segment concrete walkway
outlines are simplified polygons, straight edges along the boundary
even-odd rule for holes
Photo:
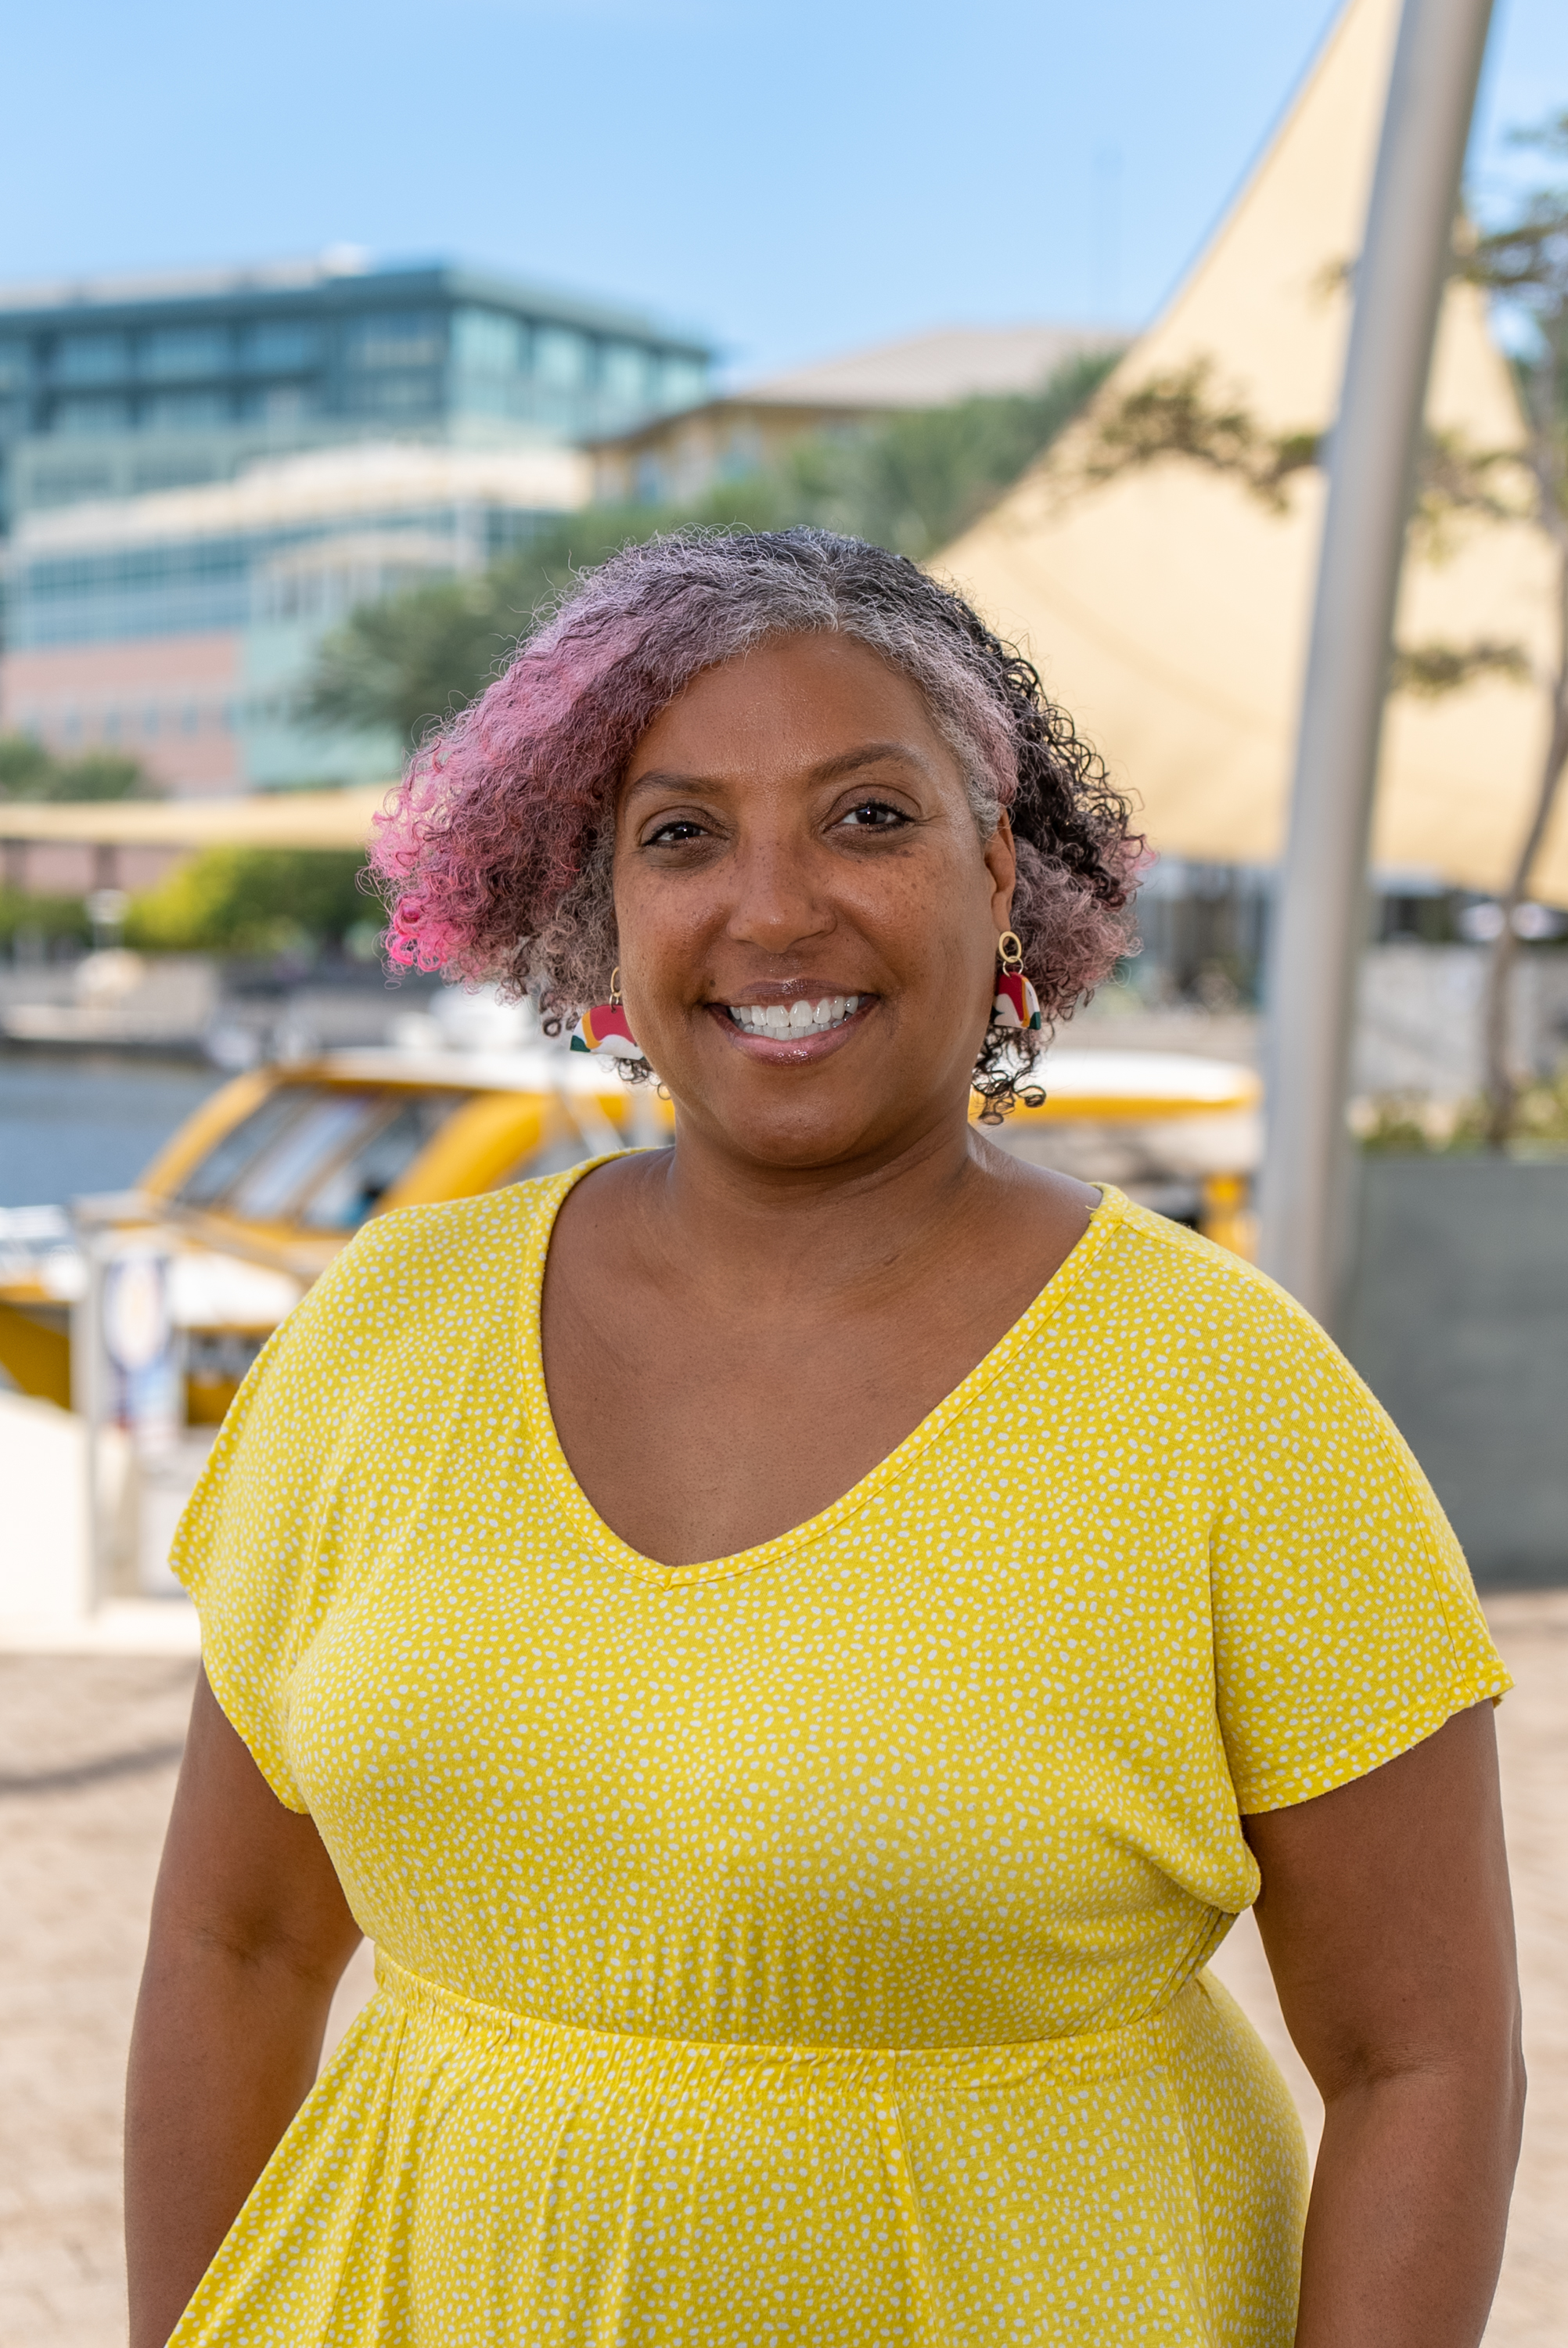
[[[0,2348],[124,2348],[125,2322],[119,2247],[119,2130],[124,2061],[151,1888],[194,1672],[188,1659],[132,1654],[0,1655]],[[1568,1592],[1495,1600],[1488,1611],[1519,1686],[1499,1715],[1525,1985],[1532,2103],[1509,2251],[1487,2348],[1560,2348],[1568,2335]],[[1281,2057],[1315,2132],[1317,2101],[1285,2034],[1249,1918],[1233,1934],[1218,1967]],[[334,2011],[334,2036],[369,1990],[369,1965],[357,1959]]]

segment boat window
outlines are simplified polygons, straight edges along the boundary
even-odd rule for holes
[[[385,1115],[385,1097],[374,1092],[363,1093],[325,1088],[297,1115],[231,1189],[225,1203],[228,1211],[249,1220],[272,1221],[294,1220],[291,1210]]]
[[[384,1194],[401,1179],[463,1096],[453,1093],[432,1093],[407,1097],[388,1119],[356,1139],[347,1154],[340,1159],[299,1210],[298,1220],[309,1229],[342,1231],[354,1229],[375,1209]]]
[[[196,1207],[210,1207],[220,1200],[244,1169],[262,1155],[294,1119],[321,1097],[321,1087],[293,1085],[278,1087],[217,1142],[210,1153],[187,1175],[177,1194],[179,1203]]]
[[[185,1205],[210,1207],[252,1220],[295,1222],[316,1230],[348,1231],[364,1221],[466,1095],[456,1090],[423,1092],[312,1085],[282,1085],[219,1143],[186,1180],[178,1195]]]

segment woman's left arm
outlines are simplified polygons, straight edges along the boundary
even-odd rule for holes
[[[1499,2269],[1525,2097],[1514,1946],[1491,1704],[1457,1715],[1413,1750],[1325,1796],[1244,1820],[1264,1881],[1255,1913],[1290,2034],[1324,2097],[1327,2116],[1307,2223],[1296,2348],[1474,2348],[1483,2333]]]

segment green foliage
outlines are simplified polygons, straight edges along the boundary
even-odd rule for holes
[[[1114,353],[1070,361],[1034,395],[975,396],[950,407],[911,411],[890,418],[873,431],[852,436],[818,435],[793,452],[783,469],[783,501],[794,507],[788,519],[816,522],[924,561],[976,522],[1086,404],[1114,365]]]
[[[1438,640],[1396,647],[1391,657],[1389,690],[1428,699],[1440,698],[1488,675],[1518,683],[1529,683],[1532,675],[1527,654],[1519,644],[1483,638],[1460,646]]]
[[[1092,395],[1114,361],[1107,355],[1071,361],[1034,395],[973,398],[948,408],[909,412],[858,431],[815,434],[770,469],[720,485],[690,507],[595,507],[561,518],[479,577],[431,582],[357,612],[323,643],[302,713],[323,727],[361,729],[391,726],[408,746],[466,703],[497,674],[543,608],[569,585],[574,572],[600,562],[620,548],[678,527],[779,529],[806,522],[830,528],[922,559],[955,537],[989,507]]]
[[[1064,487],[1096,488],[1169,457],[1178,457],[1211,471],[1235,478],[1274,512],[1285,512],[1288,506],[1287,481],[1319,462],[1319,435],[1301,428],[1280,435],[1268,433],[1235,398],[1214,395],[1212,362],[1199,357],[1179,371],[1145,380],[1115,403],[1096,409],[1092,429],[1077,453],[1076,479],[1069,479]]]
[[[14,952],[19,935],[49,943],[61,940],[85,945],[90,942],[91,931],[82,898],[36,895],[0,883],[0,946]]]
[[[364,922],[372,907],[356,882],[364,861],[356,852],[219,848],[203,851],[172,870],[157,886],[133,896],[123,933],[127,946],[155,952],[273,953],[327,939],[339,940]]]
[[[152,796],[155,788],[137,759],[98,749],[72,761],[61,761],[28,736],[12,735],[0,737],[0,799],[26,801],[95,802]]]
[[[1378,1154],[1402,1155],[1471,1154],[1482,1149],[1489,1137],[1489,1106],[1484,1095],[1451,1100],[1409,1091],[1380,1094],[1357,1105],[1352,1125],[1363,1149]],[[1515,1101],[1512,1138],[1514,1148],[1554,1156],[1568,1149],[1568,1068],[1553,1079],[1535,1081],[1520,1089]]]

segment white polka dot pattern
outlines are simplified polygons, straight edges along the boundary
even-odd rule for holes
[[[739,1557],[666,1570],[617,1540],[571,1478],[550,1420],[538,1350],[538,1302],[550,1224],[578,1170],[372,1223],[320,1282],[251,1372],[182,1526],[176,1562],[200,1605],[209,1677],[282,1800],[313,1816],[380,1961],[381,1990],[279,2148],[176,2333],[177,2348],[958,2348],[964,2343],[1288,2348],[1305,2184],[1300,2135],[1278,2074],[1203,1962],[1258,1886],[1237,1813],[1303,1800],[1377,1766],[1506,1684],[1452,1538],[1400,1439],[1324,1337],[1287,1299],[1238,1262],[1109,1191],[1085,1238],[1015,1328],[888,1460],[812,1522]]]

